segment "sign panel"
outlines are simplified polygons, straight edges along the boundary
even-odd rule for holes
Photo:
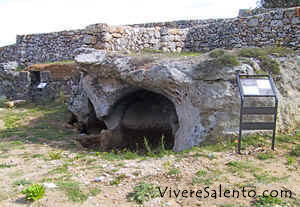
[[[40,83],[37,87],[38,89],[42,89],[46,87],[47,83]]]
[[[257,79],[241,78],[240,81],[241,81],[241,85],[243,89],[244,95],[274,95],[269,79]]]

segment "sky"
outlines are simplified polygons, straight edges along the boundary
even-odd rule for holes
[[[257,0],[146,0],[54,0],[0,0],[0,46],[8,45],[15,43],[16,35],[53,32],[57,31],[77,29],[81,29],[88,25],[98,23],[107,23],[111,25],[116,25],[140,23],[169,21],[178,20],[198,19],[221,18],[237,17],[239,9],[255,8]]]

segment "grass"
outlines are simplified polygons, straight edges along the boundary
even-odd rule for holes
[[[72,64],[76,62],[72,60],[63,60],[61,61],[57,61],[51,62],[39,63],[42,64],[57,64],[61,65],[68,64]]]
[[[229,54],[225,54],[221,56],[220,56],[215,59],[215,63],[217,67],[230,67],[239,66],[240,64],[239,60],[238,60],[237,56]]]
[[[80,186],[78,182],[73,181],[69,180],[71,181],[63,181],[57,182],[58,187],[63,191],[64,191],[66,195],[71,201],[76,202],[82,202],[86,200],[87,200],[88,196],[87,194],[83,192],[80,188]]]
[[[244,172],[247,172],[254,173],[261,170],[260,168],[253,166],[253,164],[248,161],[249,162],[241,161],[231,161],[226,164],[226,165],[229,169],[230,172],[238,174],[240,177],[244,176]]]
[[[290,155],[297,157],[300,157],[300,144],[298,144],[290,151]]]
[[[259,183],[263,183],[267,184],[277,182],[283,182],[287,181],[289,176],[280,177],[276,177],[268,174],[265,172],[263,173],[257,174],[255,173],[253,174],[256,179]]]
[[[16,165],[2,164],[0,164],[0,169],[7,168],[15,167]]]
[[[255,200],[254,205],[254,206],[259,207],[273,207],[277,205],[280,206],[284,203],[282,200],[276,197],[272,197],[269,195],[268,195],[264,197],[260,197]]]
[[[196,172],[196,176],[192,178],[192,185],[202,184],[206,185],[210,185],[214,184],[214,183],[221,174],[222,173],[218,170],[214,170],[208,171],[200,170]]]
[[[240,50],[239,55],[239,56],[251,58],[255,58],[259,60],[259,64],[262,70],[265,71],[270,72],[273,74],[280,74],[280,67],[279,63],[275,60],[272,59],[269,55],[285,56],[292,53],[292,51],[286,48],[276,47],[268,47],[264,48],[245,48]]]
[[[260,153],[256,155],[256,158],[260,160],[265,160],[269,159],[274,158],[274,155],[272,153],[268,152],[266,153]]]
[[[119,185],[126,177],[126,175],[124,174],[122,174],[118,176],[111,181],[110,180],[110,185]]]
[[[68,164],[63,164],[63,165],[54,169],[49,171],[49,174],[67,174],[68,172]]]
[[[50,160],[58,160],[62,158],[62,153],[60,152],[50,152],[48,153]]]
[[[212,58],[217,58],[224,55],[225,54],[225,50],[221,49],[215,49],[217,50],[213,50],[213,51],[209,53],[209,56]]]
[[[154,185],[149,183],[141,182],[134,187],[134,191],[129,193],[127,196],[128,200],[130,201],[134,201],[139,204],[141,204],[145,202],[145,201],[149,201],[149,200],[160,196],[160,194],[158,188]]]
[[[296,157],[290,156],[288,156],[287,159],[287,163],[285,164],[290,165],[294,165],[296,161]]]
[[[33,183],[29,180],[23,179],[19,179],[21,180],[16,180],[13,184],[13,185],[18,186],[23,186],[28,185]]]

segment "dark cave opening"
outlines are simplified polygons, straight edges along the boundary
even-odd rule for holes
[[[114,106],[123,108],[121,125],[121,129],[123,137],[123,147],[131,150],[140,151],[145,150],[145,139],[151,148],[152,149],[156,149],[162,146],[162,140],[166,149],[172,149],[174,144],[174,137],[178,127],[178,120],[174,104],[167,98],[163,95],[146,90],[139,90],[127,95],[119,100]]]

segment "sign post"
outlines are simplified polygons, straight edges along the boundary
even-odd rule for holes
[[[275,144],[276,122],[277,117],[278,99],[276,92],[274,83],[272,79],[271,75],[245,75],[237,74],[237,81],[239,89],[241,101],[240,116],[239,138],[238,143],[238,152],[240,155],[241,142],[242,134],[242,130],[273,130],[272,143],[272,150],[274,150]],[[275,102],[275,106],[261,107],[244,107],[245,100],[250,97],[259,98],[263,97],[267,97],[274,98]],[[273,122],[243,122],[243,115],[273,115]]]

